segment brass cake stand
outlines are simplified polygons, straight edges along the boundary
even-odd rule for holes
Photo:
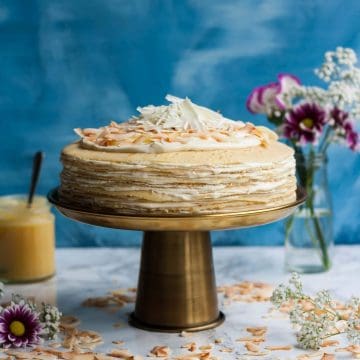
[[[297,199],[292,203],[276,207],[242,212],[205,215],[157,216],[146,216],[98,213],[62,204],[59,199],[57,189],[52,190],[48,195],[48,199],[63,215],[78,221],[99,226],[122,229],[139,230],[144,231],[135,311],[131,314],[129,322],[135,327],[154,331],[177,332],[184,330],[189,331],[196,331],[208,329],[218,326],[224,321],[225,317],[218,309],[217,296],[210,235],[210,230],[231,229],[262,225],[287,217],[305,200],[306,196],[304,190],[299,188],[297,192]]]

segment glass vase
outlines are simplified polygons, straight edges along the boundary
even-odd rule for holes
[[[325,155],[317,154],[311,152],[305,156],[299,149],[296,153],[297,173],[298,183],[306,189],[307,195],[307,199],[305,203],[297,209],[295,213],[285,221],[285,265],[287,270],[302,273],[313,273],[327,271],[331,266],[331,260],[334,241],[333,236],[333,217],[331,197],[328,185],[327,174],[327,159]]]

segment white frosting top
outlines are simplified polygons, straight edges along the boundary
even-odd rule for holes
[[[155,153],[179,151],[229,149],[244,148],[267,144],[270,139],[277,139],[277,135],[266,127],[257,127],[250,123],[245,123],[241,121],[235,121],[225,118],[219,113],[193,103],[187,98],[181,99],[167,94],[166,98],[170,103],[169,105],[155,106],[151,105],[137,109],[141,115],[134,117],[123,123],[110,122],[110,125],[96,129],[91,128],[74,130],[82,138],[81,142],[83,147],[102,151]]]

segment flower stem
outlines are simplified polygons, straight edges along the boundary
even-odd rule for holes
[[[328,252],[328,248],[323,233],[319,219],[315,212],[314,205],[314,200],[315,192],[313,186],[314,179],[314,175],[316,164],[314,164],[314,160],[315,154],[312,148],[309,155],[309,163],[307,171],[307,178],[306,185],[308,196],[306,203],[306,205],[310,212],[311,218],[313,222],[316,235],[317,239],[318,239],[319,245],[321,252],[321,258],[322,264],[325,270],[327,270],[330,268],[331,264]]]

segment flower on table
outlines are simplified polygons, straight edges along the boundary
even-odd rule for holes
[[[349,342],[356,345],[360,345],[360,319],[352,314],[348,321],[348,326],[346,331],[347,337]]]
[[[297,106],[288,112],[285,117],[284,128],[284,135],[285,137],[301,144],[311,143],[315,143],[321,133],[323,128],[327,121],[327,117],[326,112],[323,108],[315,104],[310,103],[306,103]]]
[[[58,308],[49,304],[44,304],[43,302],[41,311],[39,317],[42,327],[42,337],[48,340],[52,340],[56,338],[57,333],[59,332],[60,322],[62,314],[58,309]]]
[[[279,309],[284,306],[290,309],[289,316],[289,320],[296,330],[296,335],[298,344],[301,348],[308,349],[317,349],[330,337],[345,333],[350,343],[354,345],[360,344],[360,298],[356,297],[351,298],[347,304],[342,304],[332,299],[328,290],[321,290],[313,297],[304,293],[301,281],[297,274],[293,273],[291,278],[287,284],[281,284],[275,289],[271,298],[271,302]]]
[[[59,331],[60,321],[62,314],[57,307],[43,303],[41,307],[36,304],[34,300],[26,299],[18,294],[12,294],[11,304],[4,307],[0,307],[0,348],[8,348],[12,347],[21,348],[38,344],[43,340],[49,340],[54,339]],[[4,286],[0,281],[0,299],[4,293]]]
[[[19,348],[21,347],[32,346],[40,343],[40,335],[42,331],[42,327],[37,312],[31,309],[28,304],[17,304],[13,303],[2,311],[0,315],[0,345],[5,348],[14,347]]]

